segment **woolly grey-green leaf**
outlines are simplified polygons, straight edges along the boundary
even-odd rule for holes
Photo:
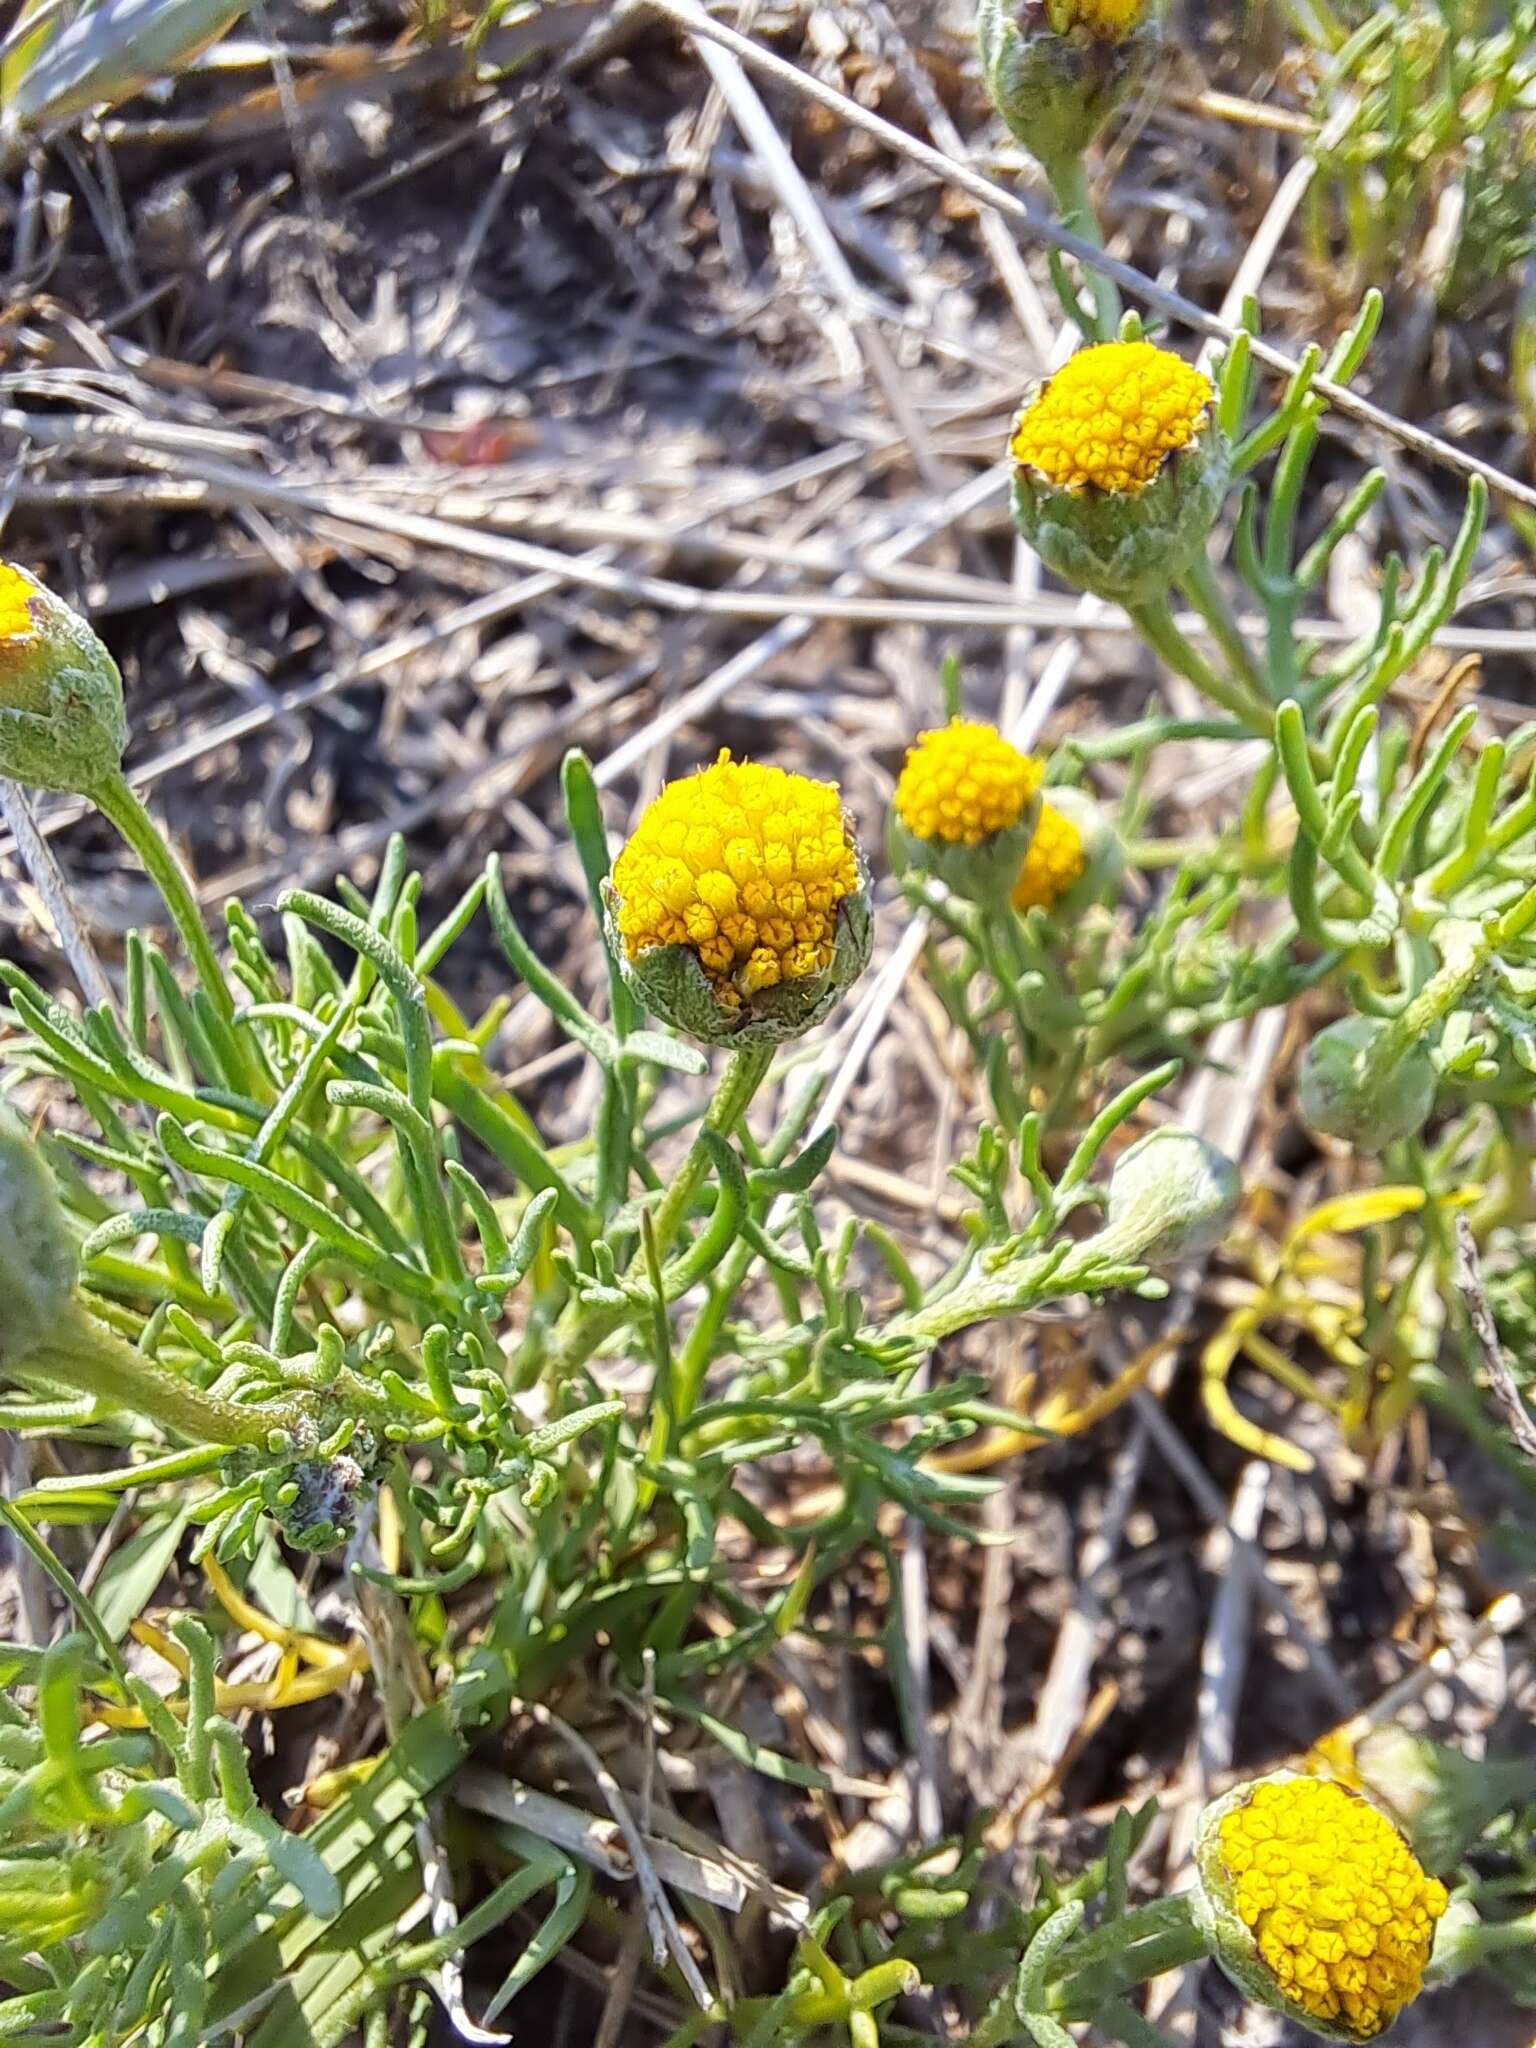
[[[9,1111],[0,1106],[0,1363],[18,1363],[37,1350],[54,1330],[72,1298],[78,1271],[77,1253],[45,1163],[35,1141]]]

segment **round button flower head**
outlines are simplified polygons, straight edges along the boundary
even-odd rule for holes
[[[1249,1996],[1328,2039],[1365,2043],[1376,2038],[1418,1994],[1448,1896],[1444,1886],[1427,1874],[1398,1830],[1367,1798],[1327,1780],[1280,1774],[1243,1785],[1210,1806],[1202,1816],[1197,1844],[1196,1915],[1218,1961]]]
[[[31,786],[88,795],[119,769],[127,738],[120,673],[104,645],[83,619],[22,569],[0,561],[0,774]]]
[[[1105,897],[1118,882],[1124,863],[1123,849],[1115,831],[1094,799],[1086,791],[1069,786],[1051,789],[1049,799],[1042,801],[1035,833],[1011,894],[1014,908],[1022,914],[1036,907],[1062,914],[1071,913]]]
[[[1144,75],[1162,37],[1156,0],[980,0],[977,19],[978,43],[989,94],[1007,126],[1021,144],[1046,166],[1080,157],[1114,110]]]
[[[1013,747],[992,725],[955,718],[945,726],[922,732],[908,752],[895,791],[891,836],[898,865],[934,875],[959,896],[988,906],[1006,903],[1035,832],[1044,764]]]
[[[868,962],[872,939],[867,870],[835,786],[757,763],[735,762],[725,750],[710,768],[667,785],[647,809],[616,863],[605,896],[611,943],[641,1003],[673,1027],[705,1043],[738,1047],[782,1042],[820,1021]]]
[[[1022,912],[1036,907],[1049,909],[1072,888],[1085,872],[1086,862],[1081,835],[1073,822],[1052,803],[1043,802],[1033,837],[1012,892],[1013,907]]]
[[[1010,446],[1014,463],[1013,506],[1016,524],[1049,568],[1086,591],[1112,602],[1139,604],[1161,595],[1206,543],[1230,478],[1230,449],[1215,417],[1214,390],[1206,377],[1172,352],[1145,341],[1099,343],[1082,349],[1036,391],[1018,416]]]

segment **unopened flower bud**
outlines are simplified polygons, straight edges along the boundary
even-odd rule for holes
[[[1224,1153],[1192,1132],[1173,1126],[1158,1129],[1132,1144],[1116,1162],[1109,1180],[1105,1227],[1096,1242],[1112,1239],[1125,1256],[1147,1264],[1167,1263],[1211,1250],[1224,1239],[1236,1215],[1241,1191],[1238,1169]]]
[[[1094,798],[1076,787],[1053,787],[1042,804],[1034,835],[1012,892],[1013,907],[1021,912],[1044,907],[1058,917],[1070,916],[1111,895],[1124,869],[1124,850],[1116,833]]]
[[[72,1298],[78,1270],[77,1252],[49,1173],[37,1145],[11,1113],[0,1104],[0,1366],[18,1363],[40,1348],[56,1330]]]
[[[1397,1829],[1367,1798],[1326,1780],[1278,1774],[1243,1784],[1204,1810],[1196,1843],[1195,1916],[1218,1962],[1248,1996],[1327,2039],[1358,2043],[1374,2041],[1419,1993],[1448,1894],[1425,1870]]]
[[[1173,353],[1145,341],[1099,343],[1080,350],[1036,391],[1018,416],[1009,449],[1014,460],[1013,507],[1016,525],[1048,567],[1083,590],[1111,602],[1138,605],[1159,596],[1189,567],[1208,539],[1230,480],[1230,448],[1215,415],[1214,390],[1206,377]]]
[[[604,896],[610,942],[640,1003],[675,1029],[706,1044],[736,1048],[781,1043],[821,1021],[869,961],[872,942],[868,873],[836,787],[776,768],[732,760],[725,751],[711,768],[667,785],[646,811],[615,865]]]
[[[119,768],[128,737],[119,670],[102,642],[81,617],[20,568],[0,562],[0,775],[36,787],[88,795]]]
[[[980,0],[977,17],[978,44],[989,95],[1014,137],[1046,166],[1081,156],[1111,114],[1144,75],[1160,41],[1160,26],[1152,0]]]
[[[959,719],[921,734],[908,752],[895,791],[891,836],[893,855],[899,867],[933,875],[962,899],[993,907],[1007,903],[1036,830],[1043,763],[1012,746],[992,725]]]
[[[1305,1049],[1297,1074],[1297,1099],[1301,1114],[1314,1131],[1345,1140],[1363,1154],[1376,1154],[1395,1141],[1416,1134],[1428,1120],[1435,1102],[1438,1074],[1425,1047],[1411,1044],[1389,1063],[1381,1058],[1390,1024],[1378,1018],[1351,1016],[1323,1028]]]

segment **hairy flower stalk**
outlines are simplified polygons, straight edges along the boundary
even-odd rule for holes
[[[1144,340],[1103,342],[1083,349],[1033,392],[1018,416],[1011,439],[1014,523],[1050,569],[1081,589],[1124,606],[1158,656],[1257,733],[1269,734],[1273,716],[1259,675],[1204,554],[1231,477],[1232,454],[1209,378],[1172,352]],[[1168,592],[1183,582],[1231,664],[1231,674],[1221,673],[1181,634],[1169,606]]]
[[[775,1047],[822,1021],[867,963],[873,938],[865,860],[834,785],[722,754],[710,768],[666,786],[643,814],[603,890],[609,948],[638,1001],[688,1036],[732,1050],[730,1060],[697,1139],[651,1217],[650,1253],[665,1260],[710,1164],[712,1138],[730,1138],[766,1076]],[[627,1303],[570,1309],[545,1362],[546,1373],[557,1379],[586,1359],[632,1313]],[[649,1256],[643,1247],[630,1264],[627,1280],[644,1278]]]
[[[1155,0],[980,0],[977,16],[978,44],[989,95],[1008,128],[1046,171],[1065,227],[1096,245],[1100,239],[1083,169],[1082,157],[1114,110],[1144,77],[1162,39]],[[1107,338],[1118,322],[1119,300],[1113,284],[1095,272],[1089,278],[1100,333]]]
[[[1195,1906],[1217,1959],[1248,1995],[1330,2039],[1363,2043],[1375,2039],[1418,1994],[1448,1895],[1443,1885],[1426,1873],[1397,1829],[1369,1800],[1330,1781],[1279,1775],[1240,1787],[1210,1807],[1202,1819],[1196,1854],[1200,1877]]]
[[[1177,1261],[1213,1247],[1224,1238],[1236,1215],[1240,1193],[1237,1170],[1225,1155],[1191,1132],[1167,1126],[1129,1146],[1110,1175],[1104,1226],[1063,1253],[1061,1246],[1023,1252],[973,1276],[952,1291],[893,1320],[885,1333],[928,1346],[975,1323],[1021,1313],[1045,1299],[1122,1284],[1140,1268]]]
[[[1007,901],[1035,835],[1044,764],[1013,747],[992,725],[955,718],[948,725],[921,733],[908,752],[895,791],[891,832],[894,856],[902,867],[933,875],[959,897],[994,907]]]

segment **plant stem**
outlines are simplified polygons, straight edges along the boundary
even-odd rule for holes
[[[164,1370],[88,1314],[76,1301],[70,1303],[46,1344],[14,1363],[20,1371],[72,1388],[154,1420],[195,1443],[264,1447],[272,1429],[293,1430],[311,1419],[307,1403],[273,1402],[254,1409],[213,1395]]]
[[[1203,547],[1179,581],[1194,608],[1206,622],[1237,678],[1262,702],[1269,694],[1265,677]]]
[[[1146,642],[1175,672],[1182,675],[1211,700],[1240,720],[1254,735],[1269,738],[1273,727],[1273,715],[1267,704],[1254,696],[1242,682],[1220,676],[1179,630],[1164,594],[1139,605],[1126,606],[1129,615]]]
[[[1103,1924],[1088,1935],[1069,1943],[1062,1953],[1060,1975],[1053,1971],[1045,2002],[1051,2011],[1075,2020],[1097,2017],[1105,2003],[1153,1977],[1200,1960],[1208,1953],[1207,1944],[1195,1925],[1188,1894],[1159,1899]],[[1016,1987],[1010,1982],[997,1996],[964,2048],[998,2048],[1028,2032],[1016,2006]]]
[[[1379,1037],[1364,1062],[1367,1076],[1373,1081],[1383,1079],[1448,1016],[1486,969],[1491,958],[1536,923],[1536,888],[1529,889],[1493,925],[1474,936],[1472,927],[1460,926],[1457,945],[1447,943],[1445,961]]]
[[[1098,248],[1103,248],[1103,239],[1094,210],[1082,155],[1047,161],[1043,166],[1055,200],[1062,226]],[[1122,310],[1119,292],[1113,281],[1091,268],[1086,273],[1100,341],[1112,340],[1119,328]]]
[[[196,901],[191,882],[161,832],[120,771],[104,779],[88,793],[91,800],[137,856],[159,892],[194,965],[201,984],[220,1017],[228,1023],[234,1016],[233,1001]]]
[[[772,1058],[772,1047],[756,1046],[732,1053],[703,1125],[728,1138],[749,1106],[768,1071]],[[654,1237],[658,1257],[665,1258],[709,1163],[709,1151],[702,1135],[696,1139],[654,1216]],[[643,1264],[638,1257],[632,1272],[638,1272]]]
[[[743,1116],[766,1075],[773,1055],[771,1047],[752,1047],[732,1053],[703,1125],[728,1138]],[[627,1304],[595,1306],[576,1315],[563,1341],[557,1334],[544,1361],[545,1377],[560,1380],[581,1365],[604,1340],[634,1313]],[[656,1259],[664,1260],[709,1164],[709,1149],[701,1134],[695,1141],[654,1214],[652,1234]],[[646,1274],[646,1255],[643,1247],[630,1263],[625,1279],[639,1282]]]

